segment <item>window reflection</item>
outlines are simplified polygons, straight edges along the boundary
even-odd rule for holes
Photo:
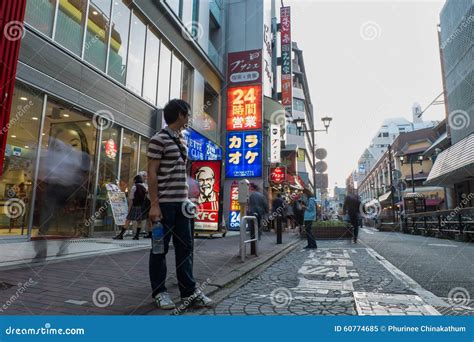
[[[157,36],[148,28],[147,35],[146,48],[145,65],[144,82],[143,97],[152,103],[156,105],[157,80],[158,76],[158,66],[159,56],[160,42]]]
[[[26,7],[25,17],[25,21],[47,36],[51,37],[53,28],[53,23],[56,4],[56,0],[27,0]]]
[[[128,1],[122,0],[115,0],[113,3],[113,12],[112,27],[109,56],[108,65],[108,74],[116,80],[123,84],[125,83],[127,51],[128,51],[128,41],[130,18],[131,11],[127,6]]]
[[[181,77],[182,77],[181,73],[182,63],[180,59],[176,56],[173,53],[172,62],[172,71],[170,89],[170,99],[177,98],[179,98],[181,94]]]
[[[122,151],[121,158],[120,179],[119,186],[122,192],[127,193],[133,184],[133,178],[137,175],[138,147],[138,135],[128,131],[124,130],[124,134],[122,140]]]
[[[57,20],[55,34],[55,41],[62,45],[77,55],[81,55],[81,52],[84,28],[85,16],[85,12],[87,4],[87,0],[59,0],[59,8],[57,16]]]
[[[170,82],[171,74],[170,76],[171,70],[171,51],[167,46],[162,43],[161,46],[159,66],[158,89],[157,102],[157,106],[162,108],[169,100]]]
[[[142,89],[143,72],[145,48],[146,30],[145,24],[132,12],[129,53],[127,70],[127,87],[139,95],[141,95]]]
[[[90,0],[87,28],[84,50],[84,59],[89,62],[101,70],[105,71],[106,60],[110,23],[111,0]]]
[[[186,102],[191,103],[192,101],[191,94],[192,94],[191,90],[192,84],[192,70],[187,64],[183,62],[182,67],[182,71],[181,92],[181,99],[185,100]]]
[[[150,140],[144,137],[141,137],[140,153],[139,166],[139,171],[147,171],[148,163],[147,150],[149,141]]]

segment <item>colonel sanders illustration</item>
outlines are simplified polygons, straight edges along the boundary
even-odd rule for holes
[[[199,204],[210,202],[218,202],[218,193],[214,191],[215,177],[214,171],[210,167],[206,166],[201,166],[203,167],[198,168],[195,173],[195,177],[199,184],[200,194],[198,200]]]

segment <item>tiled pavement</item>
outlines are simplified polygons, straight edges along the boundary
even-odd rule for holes
[[[148,268],[149,249],[142,246],[140,250],[110,254],[101,253],[96,255],[57,262],[48,262],[37,264],[30,263],[25,267],[10,269],[0,268],[0,315],[67,315],[76,314],[85,315],[170,314],[167,312],[155,309],[151,301]],[[209,279],[208,284],[203,291],[209,293],[240,277],[264,261],[289,248],[297,241],[297,234],[285,233],[283,239],[284,245],[276,245],[276,236],[268,232],[259,243],[259,257],[249,256],[243,264],[239,258],[239,235],[222,238],[195,240],[194,271],[197,281],[201,283]],[[169,275],[167,282],[168,289],[174,299],[179,297],[175,272],[174,250],[171,248],[167,258]],[[131,240],[124,240],[124,244],[130,244]]]

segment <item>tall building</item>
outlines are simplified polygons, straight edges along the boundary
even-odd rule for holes
[[[447,104],[447,135],[451,140],[452,146],[439,153],[435,154],[436,160],[425,184],[446,186],[453,197],[451,208],[463,203],[463,206],[473,206],[474,202],[470,199],[466,204],[465,198],[474,190],[474,93],[472,87],[474,80],[474,42],[473,38],[474,26],[474,3],[470,0],[447,0],[440,14],[440,49],[442,65],[445,96]]]
[[[225,12],[227,3],[221,0],[175,0],[171,1],[129,0],[107,0],[59,1],[23,0],[15,2],[15,6],[26,2],[23,36],[18,60],[10,66],[17,64],[16,81],[8,124],[2,132],[4,156],[0,187],[2,202],[0,218],[0,236],[33,237],[42,229],[44,234],[57,235],[91,236],[113,234],[113,216],[107,201],[106,183],[118,181],[119,189],[127,193],[137,172],[147,168],[147,144],[152,135],[164,125],[161,109],[170,98],[182,98],[192,105],[192,129],[187,137],[191,142],[190,155],[205,159],[221,159],[221,131],[224,78],[225,34]],[[20,215],[11,214],[10,206],[18,202]],[[62,151],[67,162],[53,159]],[[54,165],[60,161],[64,167],[54,169]]]

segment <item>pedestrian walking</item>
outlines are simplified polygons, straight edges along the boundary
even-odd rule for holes
[[[251,183],[249,187],[250,192],[249,196],[248,205],[248,211],[249,215],[254,215],[257,217],[258,227],[258,238],[260,241],[262,232],[262,220],[264,216],[268,213],[268,202],[265,196],[260,191],[259,187],[255,183]],[[250,225],[251,232],[254,228],[253,223],[251,220]]]
[[[285,215],[285,202],[282,197],[281,193],[277,193],[277,194],[273,201],[272,202],[272,216],[276,218],[276,221],[280,220],[282,222],[284,221]],[[276,224],[277,224],[274,219],[273,222],[273,227],[276,232]]]
[[[343,208],[344,213],[349,216],[349,221],[353,228],[353,243],[357,243],[358,239],[359,225],[360,225],[359,218],[361,202],[358,195],[354,194],[348,194],[345,198]]]
[[[149,273],[152,291],[152,296],[157,307],[163,309],[174,309],[175,305],[167,291],[165,284],[167,274],[166,255],[168,251],[171,237],[172,237],[176,256],[176,272],[180,294],[183,302],[193,306],[202,307],[209,307],[213,301],[197,289],[193,273],[193,238],[191,232],[190,218],[185,207],[188,202],[188,193],[186,169],[187,157],[187,146],[181,131],[187,126],[190,114],[190,105],[183,100],[173,99],[168,102],[163,109],[164,117],[167,126],[152,137],[148,146],[148,180],[151,206],[149,215],[153,223],[161,221],[164,231],[164,252],[157,254],[150,251]]]
[[[298,229],[300,235],[304,226],[304,215],[305,207],[304,209],[303,204],[302,200],[298,199],[299,200],[294,201],[293,210],[295,215],[296,229]]]
[[[285,213],[287,220],[287,225],[288,229],[294,231],[295,227],[295,214],[293,208],[293,204],[290,199],[287,200],[285,208]]]
[[[147,205],[147,200],[148,192],[146,187],[143,183],[143,179],[141,175],[136,175],[134,178],[134,184],[129,194],[129,198],[131,202],[131,205],[128,214],[126,218],[125,224],[121,231],[114,239],[118,240],[122,240],[124,235],[131,223],[135,232],[133,240],[139,240],[139,235],[142,229],[145,228],[146,222],[148,218],[148,214],[147,207],[149,207],[149,202]]]
[[[307,239],[307,245],[304,249],[315,249],[317,248],[317,244],[312,231],[312,224],[316,219],[316,199],[313,197],[309,197],[305,212],[304,213],[304,219],[305,231]]]

